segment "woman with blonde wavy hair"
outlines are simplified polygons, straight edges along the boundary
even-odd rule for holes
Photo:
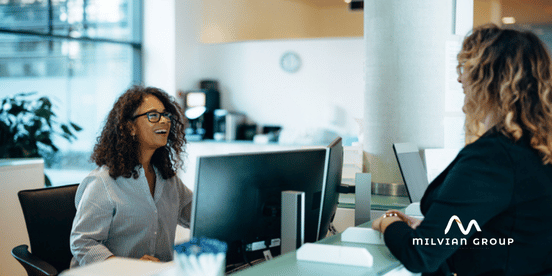
[[[550,55],[545,46],[533,33],[501,28],[494,25],[486,25],[475,29],[465,39],[458,57],[458,80],[462,85],[465,95],[463,110],[466,114],[466,131],[469,142],[450,165],[429,185],[420,204],[423,220],[415,219],[393,209],[372,223],[372,227],[384,234],[385,243],[395,257],[401,261],[408,270],[433,275],[552,275],[552,185],[552,68]]]

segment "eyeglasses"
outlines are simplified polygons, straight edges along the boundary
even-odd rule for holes
[[[132,118],[133,120],[141,116],[147,115],[147,117],[148,121],[152,123],[156,123],[160,121],[161,117],[162,116],[168,119],[169,120],[171,120],[173,116],[171,113],[167,112],[160,113],[160,112],[155,111],[152,111],[137,115]]]

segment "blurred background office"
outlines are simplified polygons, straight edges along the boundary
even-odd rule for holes
[[[94,166],[89,158],[104,119],[116,98],[131,85],[139,83],[162,88],[170,94],[181,99],[188,92],[200,89],[202,81],[216,81],[220,109],[245,115],[247,124],[257,125],[257,132],[261,135],[263,127],[280,127],[278,143],[259,144],[249,141],[236,143],[209,140],[193,141],[189,146],[188,170],[180,172],[185,185],[193,189],[194,156],[229,152],[285,149],[324,144],[336,135],[343,136],[346,147],[356,145],[354,171],[370,172],[381,167],[391,167],[390,171],[373,174],[372,179],[377,182],[402,182],[391,151],[390,142],[416,142],[420,148],[455,148],[463,145],[463,114],[458,108],[464,100],[457,83],[440,84],[443,89],[431,89],[436,96],[450,85],[454,94],[451,101],[432,96],[427,98],[433,108],[440,110],[437,127],[420,134],[407,131],[396,136],[375,135],[374,130],[392,127],[393,122],[416,120],[415,128],[426,122],[426,117],[398,111],[418,108],[409,101],[374,102],[372,97],[382,92],[370,90],[373,80],[373,57],[367,57],[370,45],[376,44],[375,32],[385,34],[383,29],[367,29],[366,17],[370,18],[375,3],[396,3],[396,7],[387,6],[391,13],[410,13],[409,8],[401,8],[399,4],[422,5],[413,1],[397,1],[283,0],[0,0],[0,98],[24,92],[37,92],[33,97],[47,96],[52,102],[57,121],[74,123],[82,128],[71,143],[59,135],[52,140],[60,151],[46,156],[44,170],[54,186],[80,182]],[[552,3],[547,0],[458,0],[436,2],[464,2],[473,7],[473,27],[490,22],[534,31],[552,49]],[[409,64],[424,64],[412,62],[390,74],[410,76],[393,83],[392,89],[410,89],[408,80],[418,77],[418,70]],[[429,38],[415,32],[401,34],[404,38],[422,42]],[[374,105],[397,112],[380,117],[373,116]],[[451,61],[438,60],[436,70],[456,65],[454,55]],[[427,89],[422,84],[411,89],[414,95]],[[389,138],[389,147],[376,145],[384,138]],[[382,146],[386,149],[387,158],[382,158]],[[438,14],[433,12],[423,14],[429,18]],[[432,84],[433,80],[421,79],[423,83]],[[458,33],[456,42],[466,33]],[[427,21],[428,26],[441,23]],[[429,5],[434,2],[424,0]]]
[[[320,138],[329,133],[358,139],[363,134],[365,86],[365,62],[364,15],[362,6],[338,0],[274,0],[261,2],[250,0],[228,1],[205,0],[201,1],[61,0],[0,0],[0,98],[22,92],[32,92],[49,97],[56,107],[54,111],[60,121],[72,121],[83,128],[72,143],[58,137],[55,141],[61,152],[46,160],[46,171],[50,173],[54,185],[74,183],[92,168],[88,158],[102,123],[115,98],[131,84],[140,83],[161,87],[173,95],[199,88],[200,82],[205,79],[218,80],[220,94],[220,108],[245,114],[250,122],[260,126],[281,126],[284,143],[319,143]],[[474,0],[474,26],[489,22],[531,29],[552,46],[552,6],[549,1],[491,0]],[[290,51],[299,59],[299,66],[295,72],[285,71],[281,58]]]

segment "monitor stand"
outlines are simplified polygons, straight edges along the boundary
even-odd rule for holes
[[[303,245],[304,241],[305,217],[305,193],[296,191],[282,191],[281,226],[281,254],[292,252],[296,250]]]

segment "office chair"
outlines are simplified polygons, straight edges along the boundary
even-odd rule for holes
[[[28,245],[19,245],[12,249],[12,256],[18,260],[23,266],[29,276],[48,276],[57,275],[69,267],[72,256],[70,249],[69,240],[72,224],[76,211],[74,200],[78,184],[74,184],[65,186],[19,191],[18,196],[23,212],[27,228],[32,253],[28,251]]]

